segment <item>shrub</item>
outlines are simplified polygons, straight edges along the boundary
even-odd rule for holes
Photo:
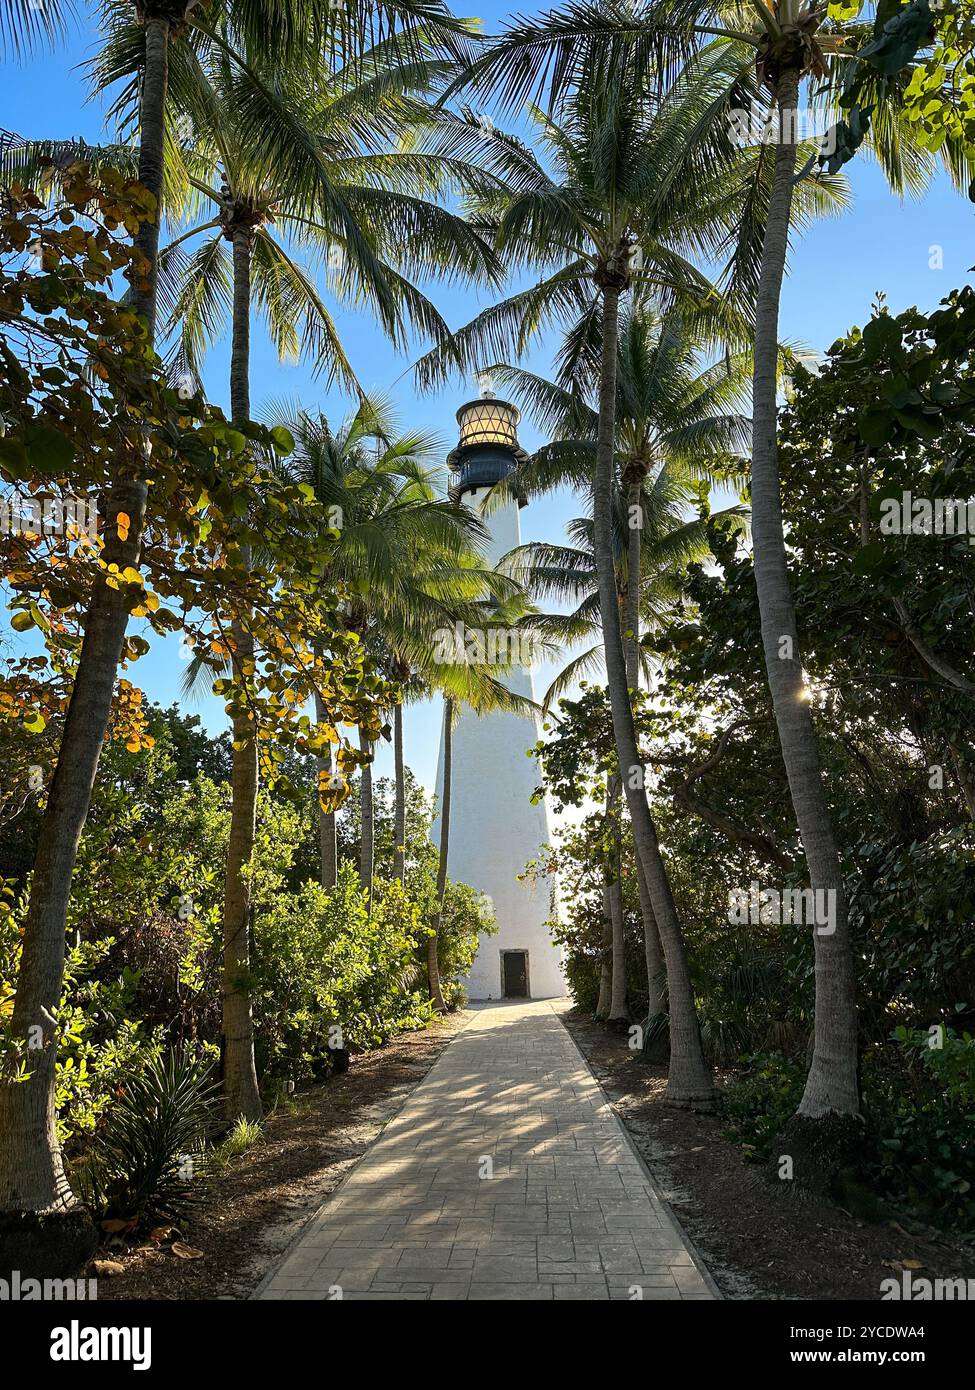
[[[897,1050],[874,1048],[868,1053],[865,1068],[865,1101],[871,1156],[868,1176],[872,1187],[893,1204],[931,1223],[970,1234],[975,1233],[975,1038],[942,1027],[937,1035],[899,1027],[894,1034]]]
[[[58,1015],[55,1103],[59,1140],[69,1155],[91,1136],[116,1097],[119,1086],[138,1068],[159,1058],[162,1031],[146,1029],[138,1019],[131,1016],[135,978],[130,972],[99,978],[114,945],[112,937],[92,942],[79,940],[66,951],[63,993]],[[20,951],[20,923],[27,899],[23,898],[15,905],[5,901],[0,912],[0,1042],[10,1076],[29,1074],[31,1055],[18,1053],[6,1035],[12,1015]]]
[[[399,882],[377,887],[371,909],[354,867],[342,865],[335,888],[327,892],[311,881],[294,893],[281,892],[256,916],[254,939],[254,998],[259,1065],[269,1077],[288,1077],[298,1081],[323,1075],[329,1068],[329,1046],[364,1049],[378,1045],[398,1030],[420,1027],[431,1018],[432,1008],[424,996],[417,947],[427,933],[418,908],[411,904]]]
[[[97,1221],[122,1221],[131,1230],[160,1218],[176,1218],[193,1201],[192,1182],[205,1168],[205,1147],[215,1128],[217,1087],[210,1082],[210,1070],[187,1050],[168,1050],[122,1086],[97,1133],[95,1143],[76,1174],[82,1197]]]
[[[565,954],[564,967],[568,987],[576,1007],[588,1014],[595,1014],[599,992],[599,962],[591,954],[581,949],[572,948]]]
[[[843,1204],[869,1220],[893,1211],[970,1236],[975,1230],[975,1038],[944,1028],[940,1034],[942,1047],[930,1047],[931,1033],[898,1027],[891,1043],[869,1047],[863,1058],[864,1141],[856,1168],[840,1175]],[[753,1146],[758,1160],[772,1156],[775,1140],[799,1103],[805,1081],[805,1064],[777,1053],[749,1058],[744,1073],[725,1092],[722,1109],[734,1137]]]
[[[800,1062],[777,1052],[745,1059],[745,1069],[736,1082],[727,1088],[722,1097],[722,1111],[735,1138],[754,1146],[757,1157],[764,1158],[771,1154],[772,1144],[796,1109],[801,1098],[806,1076],[806,1066]]]
[[[494,911],[487,897],[467,884],[448,882],[443,907],[438,940],[438,959],[445,1001],[450,1008],[461,1007],[466,1003],[466,992],[457,977],[467,975],[477,955],[480,934],[496,934]],[[426,940],[421,945],[424,970]]]

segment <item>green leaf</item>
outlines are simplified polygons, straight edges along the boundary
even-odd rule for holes
[[[895,423],[892,412],[886,408],[869,407],[859,415],[857,422],[859,431],[864,443],[870,445],[882,445],[890,441],[894,434],[894,427]]]
[[[875,540],[860,549],[856,554],[853,561],[854,572],[861,575],[873,573],[883,561],[886,554],[886,549],[883,543]]]
[[[269,432],[272,443],[275,449],[279,454],[286,455],[292,453],[295,447],[295,441],[291,432],[285,427],[281,425],[276,425]]]
[[[43,423],[29,427],[24,434],[30,464],[39,471],[56,474],[68,469],[74,458],[74,446],[67,436],[52,426]]]

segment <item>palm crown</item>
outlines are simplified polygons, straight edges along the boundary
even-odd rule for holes
[[[658,627],[679,597],[685,565],[705,557],[708,550],[708,512],[688,521],[685,514],[690,501],[705,502],[708,482],[741,476],[749,434],[747,418],[739,412],[750,366],[747,354],[730,354],[711,364],[703,364],[701,336],[687,316],[675,310],[664,316],[647,310],[626,315],[621,326],[617,380],[616,455],[618,476],[613,509],[614,550],[621,600],[639,603],[639,615],[650,627]],[[529,615],[523,620],[553,641],[592,644],[565,666],[546,693],[547,706],[576,678],[600,666],[599,612],[591,519],[582,516],[568,524],[570,546],[531,542],[508,555],[505,564],[536,598],[573,602],[572,612]],[[531,410],[551,438],[519,471],[517,486],[530,497],[567,484],[587,496],[594,466],[597,412],[581,393],[565,389],[521,369],[500,366],[493,369],[498,379]],[[635,555],[629,543],[634,505],[640,509],[640,544]],[[731,508],[719,514],[743,525],[743,509]]]
[[[555,326],[565,335],[557,357],[557,382],[591,381],[598,370],[600,344],[599,283],[606,275],[663,307],[693,305],[701,323],[727,339],[743,340],[755,287],[761,213],[771,183],[766,147],[736,144],[729,117],[751,90],[736,53],[728,44],[715,43],[685,67],[665,94],[648,88],[645,76],[635,66],[623,66],[612,83],[574,92],[553,115],[532,107],[540,155],[499,130],[486,130],[472,116],[446,118],[422,139],[432,151],[477,158],[501,185],[473,202],[478,218],[509,267],[538,266],[542,277],[456,331],[451,353],[435,348],[417,364],[420,384],[430,384],[447,376],[459,356],[470,371],[497,360],[515,361],[537,335]],[[846,185],[839,176],[806,180],[796,194],[798,223],[842,205]],[[722,268],[717,285],[697,266],[702,258]]]

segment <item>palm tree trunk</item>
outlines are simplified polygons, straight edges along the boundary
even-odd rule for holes
[[[667,1098],[677,1104],[713,1103],[713,1084],[703,1053],[684,940],[642,782],[634,774],[640,765],[633,714],[628,694],[613,547],[612,522],[619,292],[625,278],[617,269],[600,276],[603,306],[597,457],[593,491],[594,543],[607,678],[617,753],[638,855],[642,861],[667,965],[671,1048]]]
[[[403,712],[402,703],[396,703],[393,712],[393,725],[395,780],[394,805],[394,842],[393,877],[405,884],[406,799],[405,772],[403,738]]]
[[[629,524],[627,543],[627,574],[624,649],[628,689],[636,694],[640,685],[639,643],[640,639],[640,592],[642,527],[633,523],[636,516],[642,523],[642,480],[638,475],[629,479],[627,505]],[[664,1012],[666,1005],[666,969],[657,925],[641,859],[636,855],[636,867],[643,931],[648,988],[648,1019]]]
[[[324,889],[329,890],[335,886],[337,879],[337,846],[336,819],[334,811],[324,811],[319,804],[319,828],[321,867],[321,882]],[[330,750],[328,757],[319,759],[319,772],[320,780],[323,775],[330,781],[334,771],[334,761]],[[316,719],[319,724],[325,723],[327,713],[320,697],[316,692],[315,701]]]
[[[612,846],[611,855],[612,863],[611,882],[608,889],[611,930],[611,983],[609,1021],[618,1023],[630,1020],[627,999],[623,903],[620,877],[621,861],[621,829],[620,824],[621,780],[617,771],[609,777],[607,800],[608,828]]]
[[[249,869],[255,844],[259,777],[258,746],[256,724],[250,710],[244,709],[234,715],[231,779],[231,815],[224,894],[222,1023],[224,1039],[223,1076],[225,1114],[228,1120],[259,1120],[263,1113],[255,1066],[253,1016],[249,990],[251,910]],[[230,383],[232,421],[246,423],[250,414],[249,383],[250,275],[251,235],[248,230],[236,230],[233,239],[233,316]],[[233,628],[235,676],[242,687],[254,654],[253,641],[244,623],[235,623]],[[249,547],[242,547],[243,564],[250,566]]]
[[[439,967],[438,944],[447,884],[447,869],[449,842],[452,788],[452,741],[454,706],[450,698],[444,700],[444,753],[439,854],[436,890],[437,908],[433,928],[427,944],[427,965],[429,993],[436,1009],[442,1013],[446,1013],[446,1005],[443,995]]]
[[[787,250],[796,155],[795,122],[799,77],[795,70],[780,75],[777,94],[781,125],[763,250],[756,311],[753,389],[752,522],[755,573],[766,667],[781,749],[812,886],[834,894],[835,930],[831,935],[814,934],[816,994],[814,1052],[798,1115],[814,1119],[833,1114],[846,1117],[859,1115],[855,986],[844,889],[832,823],[824,788],[810,707],[806,701],[783,531],[777,455],[777,402],[778,310]]]
[[[54,1086],[57,1037],[55,1022],[61,998],[65,949],[65,926],[73,870],[110,714],[116,676],[129,615],[124,595],[98,582],[84,622],[84,636],[56,766],[39,835],[10,1032],[30,1070],[28,1080],[12,1083],[0,1079],[0,1239],[6,1263],[33,1277],[69,1275],[87,1258],[95,1244],[90,1221],[77,1205],[66,1178],[55,1125]],[[139,179],[160,202],[164,155],[164,118],[168,81],[169,20],[153,16],[146,20],[145,66],[142,95]],[[138,464],[127,473],[125,467],[106,498],[105,564],[139,566],[147,492]],[[154,340],[159,223],[156,217],[141,225],[135,244],[149,263],[144,285],[133,284],[131,302],[146,319],[150,341]],[[119,540],[117,517],[124,512],[129,518],[127,540]]]
[[[360,811],[361,827],[360,850],[360,880],[366,891],[368,900],[371,906],[374,871],[374,810],[372,756],[372,748],[363,730],[359,729],[359,743],[360,751],[369,755],[369,761],[362,766],[360,776]]]

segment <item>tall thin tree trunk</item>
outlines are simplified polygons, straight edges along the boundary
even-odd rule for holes
[[[359,743],[360,751],[369,755],[369,761],[362,766],[360,776],[360,813],[361,825],[360,848],[360,879],[371,905],[374,871],[374,804],[373,787],[372,748],[363,730],[359,729]]]
[[[323,811],[319,804],[319,827],[321,870],[321,884],[327,890],[333,888],[337,880],[337,840],[335,811]],[[319,777],[325,776],[330,782],[334,772],[334,757],[330,750],[327,757],[319,759]],[[315,701],[316,719],[319,724],[326,722],[327,713],[320,697],[316,692]]]
[[[628,526],[627,547],[627,572],[624,650],[628,689],[636,695],[640,687],[640,589],[642,534],[642,478],[638,475],[629,479],[627,505]],[[635,855],[637,878],[642,920],[648,988],[648,1019],[663,1013],[666,1007],[666,967],[643,865],[639,855]]]
[[[619,268],[611,267],[599,277],[603,304],[597,459],[593,490],[594,543],[607,678],[617,753],[638,856],[642,859],[654,914],[666,960],[670,1006],[670,1060],[667,1097],[676,1104],[713,1103],[713,1084],[703,1053],[684,941],[643,785],[633,714],[628,694],[614,557],[612,522],[619,292],[626,279]]]
[[[813,888],[833,893],[835,932],[814,935],[816,995],[814,1051],[798,1115],[810,1118],[859,1115],[859,1101],[855,986],[844,887],[809,704],[806,699],[784,540],[777,455],[777,403],[778,311],[787,250],[796,155],[795,120],[799,81],[798,72],[789,69],[780,75],[777,92],[780,128],[762,258],[756,310],[753,385],[752,516],[754,563],[766,667],[782,754]]]
[[[83,642],[36,852],[10,1035],[29,1069],[29,1079],[13,1083],[0,1077],[0,1244],[8,1261],[25,1275],[54,1277],[72,1272],[90,1254],[94,1241],[89,1218],[79,1209],[67,1181],[55,1123],[54,1086],[57,1038],[56,1021],[62,994],[66,919],[73,870],[110,714],[117,670],[129,616],[125,596],[98,580],[85,620]],[[144,286],[133,282],[130,302],[145,318],[150,341],[154,340],[159,222],[164,156],[164,118],[168,81],[169,20],[153,16],[147,20],[140,134],[139,179],[157,199],[157,216],[141,225],[135,243],[149,264]],[[139,567],[147,494],[139,460],[121,462],[119,478],[107,495],[104,562]],[[119,539],[119,514],[128,517],[127,540]]]
[[[443,996],[439,965],[438,946],[446,891],[452,790],[452,742],[454,709],[452,700],[448,698],[444,702],[444,753],[442,799],[440,810],[441,821],[436,894],[437,908],[433,928],[427,944],[427,968],[429,993],[436,1009],[442,1013],[446,1012],[446,1004]]]
[[[959,747],[953,742],[949,740],[948,746],[955,775],[967,806],[969,817],[975,822],[975,787],[967,770],[965,759]]]
[[[252,1005],[249,990],[251,914],[250,868],[256,835],[259,761],[256,723],[250,711],[245,709],[234,715],[231,779],[231,815],[224,894],[222,1023],[224,1036],[223,1077],[225,1115],[228,1120],[259,1120],[263,1112],[256,1072]],[[237,229],[233,236],[233,317],[230,380],[232,422],[245,423],[249,418],[250,315],[251,307],[250,264],[252,240],[250,229]],[[238,622],[233,627],[234,644],[233,665],[238,682],[243,685],[254,656],[253,642],[245,624]],[[242,561],[249,568],[250,547],[242,547]]]
[[[595,1013],[597,1019],[607,1019],[610,1013],[612,997],[612,966],[613,932],[610,874],[608,868],[605,868],[602,892],[602,923],[601,946],[599,969],[599,989]]]
[[[618,771],[609,777],[607,800],[608,830],[612,846],[612,870],[608,894],[611,928],[611,987],[609,1021],[620,1023],[628,1020],[623,900],[621,882],[621,781]]]
[[[393,715],[394,761],[395,767],[394,814],[394,841],[393,878],[405,883],[406,802],[406,795],[403,728],[403,710],[402,703],[398,703],[394,706]]]

